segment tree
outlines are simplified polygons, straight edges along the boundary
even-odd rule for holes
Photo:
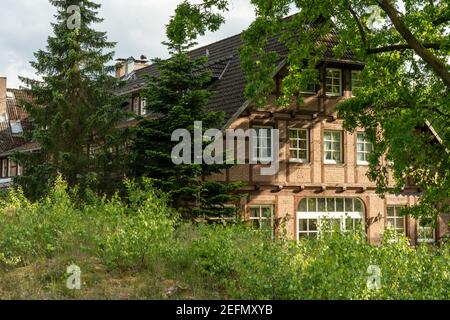
[[[228,167],[225,165],[189,164],[191,163],[175,164],[172,159],[172,150],[179,143],[172,141],[172,133],[179,129],[187,129],[193,138],[195,127],[194,121],[202,121],[202,137],[206,130],[212,128],[221,128],[224,118],[224,112],[209,112],[206,108],[208,100],[212,93],[207,88],[211,81],[211,71],[204,67],[207,57],[192,59],[186,51],[193,45],[188,41],[176,44],[172,43],[166,43],[171,56],[168,60],[155,59],[154,62],[160,75],[148,77],[148,83],[142,95],[147,102],[147,109],[153,116],[140,119],[134,144],[135,152],[135,176],[151,178],[155,186],[168,194],[173,206],[178,209],[186,216],[216,216],[232,214],[234,210],[223,205],[237,199],[233,192],[241,185],[237,183],[227,184],[211,181],[205,181],[206,177]],[[194,153],[194,138],[190,142],[186,140],[186,147]],[[201,141],[203,148],[211,142]]]
[[[354,98],[338,105],[338,111],[345,121],[345,128],[352,131],[359,127],[365,128],[376,148],[370,159],[370,178],[378,183],[378,193],[398,192],[404,187],[406,178],[410,178],[424,191],[420,204],[409,209],[409,213],[417,217],[435,219],[440,212],[449,212],[448,200],[450,196],[450,138],[450,99],[449,95],[450,83],[449,59],[450,47],[450,7],[448,1],[439,0],[433,1],[409,0],[402,1],[384,0],[328,0],[324,1],[302,0],[251,0],[257,12],[257,18],[243,34],[245,44],[241,51],[242,65],[248,76],[247,96],[262,104],[272,91],[274,84],[269,76],[276,67],[275,63],[279,58],[276,53],[265,50],[270,37],[276,37],[290,49],[287,58],[289,74],[283,81],[282,95],[278,101],[281,106],[287,105],[300,91],[303,84],[312,81],[317,63],[325,56],[326,48],[317,41],[331,35],[335,41],[334,55],[338,58],[350,51],[354,53],[356,59],[366,62],[363,78],[363,87]],[[170,34],[194,39],[208,30],[217,30],[223,18],[221,14],[228,9],[230,2],[226,0],[204,0],[198,4],[182,3],[168,27]],[[396,185],[393,190],[387,187],[387,172],[391,163],[395,175]],[[285,18],[294,8],[297,12],[289,18]]]
[[[45,194],[48,185],[52,183],[59,172],[71,187],[77,185],[83,188],[87,186],[101,190],[112,190],[117,179],[126,168],[126,154],[120,147],[127,137],[127,131],[116,129],[117,124],[125,117],[120,107],[122,98],[116,96],[113,91],[118,81],[111,75],[112,67],[106,65],[113,59],[113,52],[109,51],[115,44],[107,41],[106,33],[94,30],[90,25],[103,21],[96,16],[100,5],[88,0],[51,0],[50,3],[57,8],[56,22],[52,23],[54,35],[48,38],[46,49],[35,53],[36,60],[31,63],[37,74],[42,77],[42,82],[25,78],[20,79],[29,87],[33,100],[24,104],[33,122],[33,129],[29,137],[40,144],[40,152],[17,155],[18,160],[24,165],[25,173],[16,180],[30,197],[36,198]]]

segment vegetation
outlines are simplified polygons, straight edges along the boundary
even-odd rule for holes
[[[56,22],[52,24],[54,34],[48,38],[46,49],[35,53],[36,60],[31,63],[38,76],[42,77],[42,81],[21,78],[29,88],[33,100],[24,103],[33,121],[33,128],[28,137],[41,146],[40,152],[16,155],[18,159],[25,169],[24,175],[16,179],[27,196],[36,199],[46,194],[48,185],[52,184],[58,173],[62,174],[70,186],[79,185],[82,191],[86,186],[104,191],[111,191],[127,172],[127,154],[121,147],[127,137],[127,131],[117,129],[117,124],[126,117],[121,108],[122,97],[117,97],[113,91],[118,81],[110,74],[114,66],[107,66],[112,60],[114,53],[109,51],[115,44],[107,41],[106,33],[93,30],[91,25],[103,21],[96,16],[100,5],[88,0],[64,1],[51,0],[51,4],[57,8]],[[76,24],[76,11],[67,10],[77,5],[80,11],[79,27]]]
[[[143,189],[130,181],[126,182],[127,200],[99,198],[91,194],[87,202],[79,202],[76,189],[70,189],[62,179],[58,178],[48,197],[36,202],[28,201],[20,190],[11,190],[0,206],[0,298],[37,299],[150,299],[347,299],[449,299],[450,271],[450,252],[448,247],[436,248],[424,245],[416,249],[409,246],[406,239],[393,243],[387,238],[382,246],[369,246],[362,235],[357,233],[337,234],[316,240],[295,242],[280,238],[273,241],[265,233],[239,223],[232,225],[195,225],[181,222],[177,213],[166,205],[167,199],[154,189],[148,181]],[[81,268],[81,289],[71,291],[66,286],[66,268],[74,264]],[[371,264],[381,269],[381,290],[369,290],[366,284],[371,274],[366,272]]]
[[[228,165],[214,164],[204,164],[203,157],[197,160],[195,150],[195,143],[199,144],[202,148],[199,155],[203,156],[203,151],[211,142],[204,139],[206,132],[210,129],[217,129],[223,126],[224,112],[212,112],[207,110],[207,103],[213,92],[207,89],[212,80],[211,70],[205,67],[208,57],[191,58],[187,51],[194,44],[190,42],[178,44],[172,42],[166,44],[171,54],[170,60],[155,59],[154,63],[158,69],[158,76],[149,77],[147,85],[141,96],[147,101],[147,111],[156,116],[141,118],[136,133],[136,138],[134,142],[135,157],[134,168],[136,177],[145,177],[152,178],[155,186],[169,195],[172,205],[180,210],[185,209],[182,214],[191,215],[235,215],[234,209],[223,205],[238,199],[233,193],[240,184],[236,183],[225,184],[213,181],[205,181],[205,177],[225,169]],[[188,141],[185,136],[181,136],[182,141],[173,141],[173,134],[181,129],[185,129],[189,134]],[[173,154],[174,147],[183,144],[183,149],[177,154]],[[220,154],[214,154],[210,151],[211,157],[224,157]],[[179,158],[179,163],[174,162],[173,157]],[[199,135],[195,133],[196,129]]]
[[[394,0],[332,0],[322,1],[304,0],[300,1],[286,0],[267,1],[252,0],[257,16],[243,36],[245,44],[241,51],[242,65],[248,76],[247,97],[263,105],[267,96],[273,92],[274,81],[271,77],[280,59],[277,54],[266,49],[269,39],[276,37],[290,49],[287,58],[289,73],[283,81],[281,98],[277,102],[282,106],[287,106],[295,96],[301,108],[302,100],[298,93],[308,84],[318,81],[317,63],[330,53],[320,40],[328,37],[333,32],[337,44],[333,52],[337,59],[352,51],[357,60],[367,62],[362,76],[361,89],[354,98],[338,105],[338,109],[345,122],[345,128],[352,131],[359,127],[364,128],[376,148],[370,159],[370,178],[377,182],[379,195],[383,196],[388,192],[398,193],[405,185],[407,176],[425,192],[419,204],[409,209],[409,214],[435,221],[440,213],[449,211],[448,201],[450,186],[450,159],[448,155],[450,127],[450,74],[449,70],[450,38],[450,7],[448,1]],[[207,30],[217,30],[224,21],[221,13],[229,8],[231,0],[204,0],[194,4],[184,1],[180,4],[168,27],[168,36],[175,41],[181,42],[187,39],[195,39]],[[394,189],[387,187],[388,166],[393,168],[396,185]],[[439,143],[428,128],[430,123],[442,139]],[[296,12],[288,19],[284,18],[291,12]]]

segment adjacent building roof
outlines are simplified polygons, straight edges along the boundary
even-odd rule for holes
[[[6,112],[6,118],[0,121],[0,156],[4,156],[13,153],[12,151],[18,149],[27,150],[23,148],[30,143],[24,138],[23,133],[31,128],[31,124],[29,120],[29,116],[25,109],[20,105],[20,101],[29,100],[30,97],[26,90],[12,89],[7,89]]]
[[[193,50],[189,53],[193,59],[203,56],[208,56],[208,62],[205,67],[212,71],[214,81],[210,88],[215,93],[210,99],[208,105],[208,110],[225,112],[225,121],[229,120],[237,113],[241,111],[247,102],[244,93],[247,81],[244,71],[241,67],[241,63],[238,50],[244,43],[240,34],[239,34]],[[140,91],[147,83],[146,75],[158,76],[158,71],[156,65],[151,65],[135,72],[133,77],[118,89],[118,94],[125,94]],[[346,52],[343,57],[336,60],[333,53],[333,49],[337,44],[335,33],[331,35],[322,40],[327,46],[325,55],[331,62],[336,61],[343,62],[347,60],[356,63],[354,55],[350,52]],[[280,58],[279,63],[283,63],[288,53],[288,48],[275,38],[271,38],[268,43],[267,50],[277,52]]]

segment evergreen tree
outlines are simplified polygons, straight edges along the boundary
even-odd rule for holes
[[[56,22],[52,24],[54,34],[48,38],[46,49],[35,53],[35,60],[31,64],[43,81],[21,78],[29,88],[33,101],[24,104],[33,122],[33,129],[29,134],[31,139],[40,144],[40,152],[17,155],[18,160],[25,166],[24,175],[16,179],[28,196],[36,198],[45,194],[47,187],[60,172],[70,186],[79,185],[82,189],[86,186],[104,191],[114,189],[114,184],[126,171],[127,154],[121,147],[127,136],[127,130],[117,130],[117,124],[125,118],[121,108],[121,98],[116,96],[113,91],[117,84],[117,79],[112,76],[113,66],[107,66],[113,57],[112,49],[116,43],[108,42],[106,33],[94,30],[91,25],[104,21],[96,16],[100,5],[88,0],[51,0],[50,3],[57,8]]]
[[[212,93],[206,89],[211,82],[211,71],[203,67],[208,58],[191,59],[187,51],[191,44],[167,44],[172,57],[168,60],[154,59],[160,75],[149,77],[147,86],[143,93],[143,97],[147,100],[147,110],[155,116],[141,119],[138,126],[135,143],[136,159],[135,167],[137,176],[145,176],[153,179],[155,186],[168,193],[171,197],[173,206],[186,215],[197,216],[228,215],[235,212],[233,208],[223,207],[225,203],[236,200],[237,196],[232,193],[241,185],[237,183],[225,184],[212,181],[205,181],[204,178],[227,167],[226,165],[186,164],[177,165],[172,162],[171,155],[173,147],[179,143],[171,141],[172,133],[178,129],[187,129],[194,138],[194,121],[202,121],[202,132],[210,128],[221,128],[224,120],[224,112],[210,112],[205,108]],[[194,155],[194,142],[192,138],[191,149]],[[204,148],[209,142],[203,142]]]

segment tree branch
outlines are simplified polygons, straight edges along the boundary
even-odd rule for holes
[[[355,21],[357,25],[362,41],[365,47],[367,48],[368,46],[367,40],[366,33],[364,30],[364,28],[357,14],[349,4],[348,9]]]
[[[399,44],[395,45],[392,45],[388,46],[369,49],[367,50],[367,54],[375,54],[387,52],[397,51],[401,51],[411,49],[413,49],[410,45],[406,44]],[[423,47],[429,49],[435,49],[437,50],[445,48],[440,45],[441,44],[433,43],[425,43],[424,42]]]
[[[406,41],[411,48],[432,68],[443,81],[446,86],[450,89],[450,73],[447,68],[445,64],[443,63],[426,48],[420,43],[408,28],[402,20],[399,15],[395,7],[391,4],[389,0],[378,0],[379,6],[384,10],[391,20],[394,25],[396,29],[400,34]]]

